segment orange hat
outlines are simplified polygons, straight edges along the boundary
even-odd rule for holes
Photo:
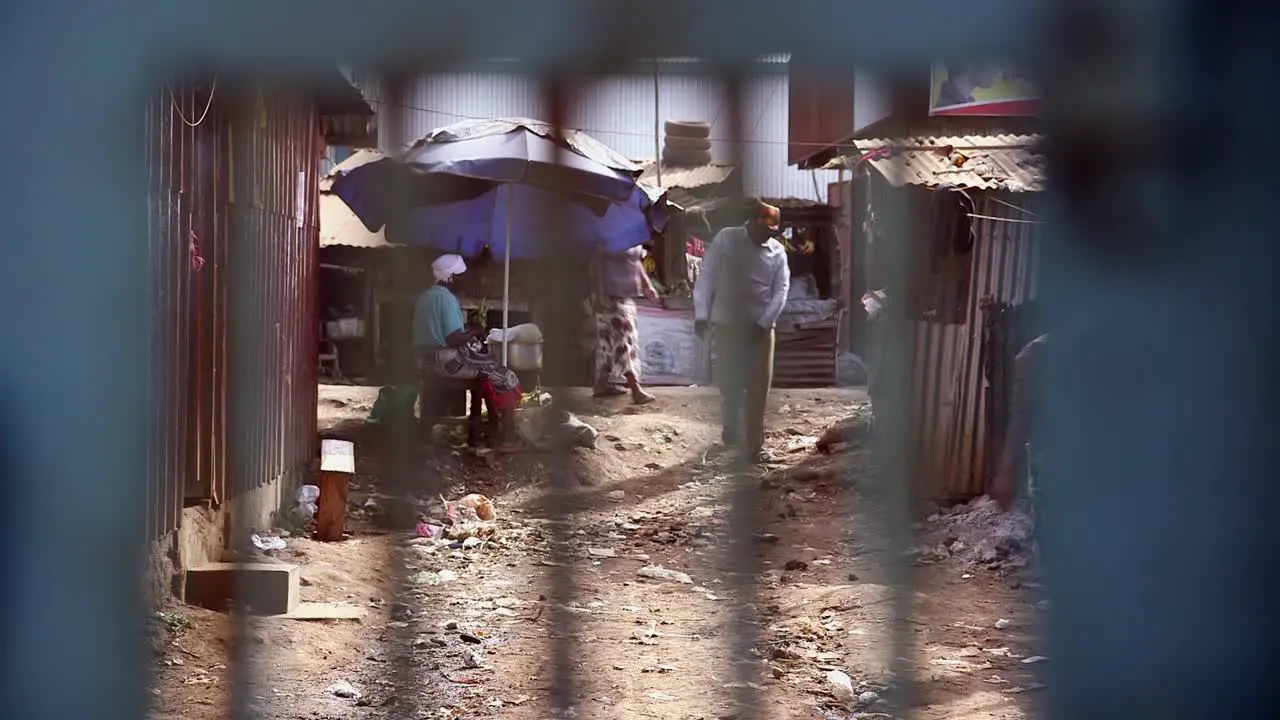
[[[781,216],[780,209],[755,198],[747,199],[745,214],[749,221],[759,222],[770,229],[775,230],[779,228]]]

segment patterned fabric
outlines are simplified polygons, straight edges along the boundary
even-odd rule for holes
[[[595,312],[597,333],[596,352],[596,372],[611,380],[622,382],[627,373],[633,373],[638,381],[641,375],[641,364],[639,358],[639,343],[636,305],[633,299],[612,297],[606,300],[602,308]]]
[[[516,391],[520,388],[518,376],[511,370],[499,364],[490,356],[479,351],[474,345],[469,344],[458,348],[444,348],[428,355],[421,360],[424,370],[431,370],[438,376],[461,379],[471,379],[483,376],[490,381],[495,389],[501,393]]]

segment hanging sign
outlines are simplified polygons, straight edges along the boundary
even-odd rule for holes
[[[933,63],[931,76],[930,116],[945,116],[1028,117],[1038,115],[1040,100],[1040,89],[1025,75],[1006,65],[990,62],[979,61],[963,63]]]
[[[299,230],[305,226],[306,211],[306,190],[307,184],[305,171],[299,171],[297,177],[295,218],[296,226]]]

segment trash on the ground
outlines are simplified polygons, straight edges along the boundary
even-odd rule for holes
[[[463,663],[465,668],[472,669],[478,669],[486,666],[487,660],[483,653],[477,650],[470,648],[466,648],[463,652]]]
[[[829,689],[832,693],[836,700],[844,704],[852,704],[857,696],[850,676],[841,670],[830,670],[825,677]]]
[[[624,490],[618,489],[606,493],[606,498],[613,501],[620,501],[625,499],[626,494]]]
[[[649,698],[655,701],[662,702],[668,702],[676,699],[675,696],[662,692],[654,692],[649,694]]]
[[[870,427],[870,415],[863,413],[857,413],[835,423],[822,433],[816,443],[816,447],[819,452],[831,454],[837,454],[853,446],[861,444],[866,438]]]
[[[331,684],[327,689],[329,693],[337,697],[350,699],[359,697],[359,693],[353,685],[349,681],[343,680],[338,680]]]
[[[517,415],[516,422],[518,434],[525,443],[539,450],[575,447],[595,448],[599,433],[595,428],[571,413],[544,405],[521,410]]]
[[[1020,661],[1024,664],[1033,664],[1049,660],[1049,658],[1044,656],[1035,655],[1023,659]]]
[[[418,522],[416,528],[417,537],[432,539],[442,537],[444,528],[438,525],[434,525],[426,522]]]
[[[994,628],[1002,630],[1009,628],[1011,625],[1011,621],[1004,618],[999,618],[994,624]]]
[[[842,353],[837,358],[837,369],[836,374],[838,387],[850,387],[863,386],[867,384],[869,376],[868,370],[863,359],[852,353]]]
[[[819,439],[814,436],[793,436],[788,439],[785,451],[789,454],[803,451],[815,447]]]
[[[640,577],[662,580],[668,580],[686,584],[692,584],[692,579],[688,574],[658,566],[651,565],[640,568],[637,572]]]
[[[462,540],[461,545],[462,549],[473,549],[484,545],[486,541],[480,537],[472,535]]]
[[[458,579],[457,573],[451,570],[445,569],[437,572],[427,571],[421,571],[412,576],[411,581],[414,585],[426,585],[431,586],[438,585],[454,581]]]
[[[266,536],[257,534],[253,534],[250,538],[252,545],[258,550],[264,552],[282,550],[286,548],[286,543],[282,538],[274,536]]]
[[[318,485],[300,485],[295,492],[295,513],[304,519],[308,520],[313,519],[318,511],[318,501],[320,494],[320,489]]]
[[[492,521],[496,519],[496,510],[492,502],[487,496],[476,493],[471,493],[454,502],[446,504],[446,515],[455,522],[480,521]]]
[[[588,548],[587,551],[590,556],[600,558],[613,558],[618,556],[616,550],[609,548]]]
[[[599,434],[597,430],[571,413],[565,413],[560,431],[573,439],[576,444],[582,447],[594,448]]]

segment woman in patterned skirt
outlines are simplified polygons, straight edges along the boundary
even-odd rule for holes
[[[597,250],[591,263],[592,303],[596,320],[596,379],[594,393],[597,397],[625,394],[629,390],[633,402],[644,405],[656,399],[644,390],[640,382],[640,354],[635,298],[642,295],[656,300],[657,294],[643,267],[644,250],[639,246],[622,253],[615,254],[605,253],[602,247]],[[625,390],[618,384],[625,384]]]

